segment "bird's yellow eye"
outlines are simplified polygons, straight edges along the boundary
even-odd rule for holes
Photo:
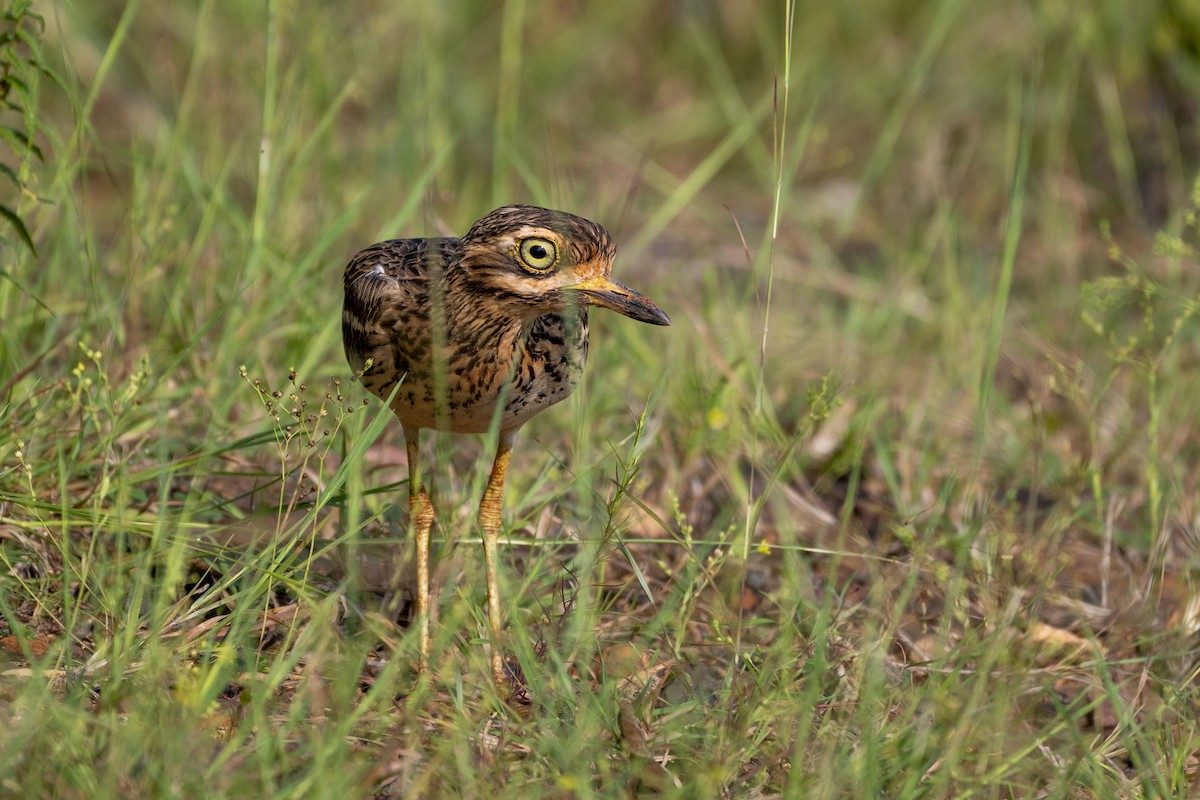
[[[523,266],[532,271],[543,272],[550,270],[558,263],[558,249],[555,243],[547,239],[534,237],[521,241],[519,248],[519,255]]]

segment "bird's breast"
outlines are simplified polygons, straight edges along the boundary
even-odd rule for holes
[[[436,313],[419,320],[410,317],[405,323],[397,312],[380,315],[385,322],[361,333],[348,327],[355,341],[363,342],[363,360],[371,362],[361,377],[366,388],[383,399],[392,398],[392,409],[406,428],[426,428],[459,432],[487,432],[499,408],[501,429],[515,429],[544,409],[568,397],[581,376],[587,353],[587,324],[585,312],[569,315],[551,314],[538,318],[531,324],[480,315],[468,321],[442,320]]]

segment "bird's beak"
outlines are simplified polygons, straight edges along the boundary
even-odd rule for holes
[[[600,275],[589,278],[578,284],[569,288],[584,295],[590,304],[607,308],[632,319],[650,324],[666,326],[670,324],[670,319],[652,300],[607,276]]]

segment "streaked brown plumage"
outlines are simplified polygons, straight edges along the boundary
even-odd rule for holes
[[[666,326],[670,320],[652,301],[609,278],[616,247],[609,233],[599,225],[568,213],[514,204],[496,210],[476,222],[464,237],[392,240],[376,244],[354,255],[344,273],[343,337],[347,358],[372,394],[387,400],[403,426],[409,458],[410,520],[416,535],[421,665],[428,660],[428,544],[433,512],[417,470],[419,429],[485,433],[499,413],[499,446],[479,513],[487,569],[489,622],[493,639],[491,664],[497,683],[506,681],[499,645],[501,626],[496,558],[503,484],[515,432],[534,415],[568,396],[582,374],[588,347],[588,305],[607,307],[635,320]]]

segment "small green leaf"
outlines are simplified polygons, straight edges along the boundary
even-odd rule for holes
[[[0,205],[0,216],[7,220],[17,232],[22,241],[26,244],[31,252],[36,258],[37,254],[36,248],[25,224],[21,217],[12,210],[6,206]]]
[[[0,174],[8,176],[18,190],[22,188],[19,178],[13,169],[6,164],[0,162]]]

